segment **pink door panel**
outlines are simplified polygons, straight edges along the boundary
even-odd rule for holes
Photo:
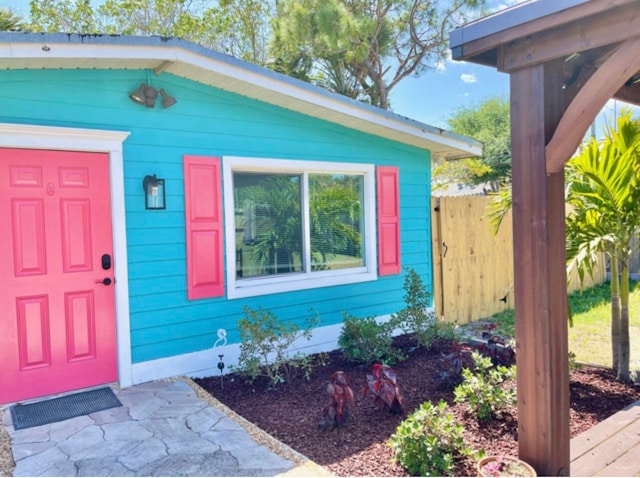
[[[105,285],[101,282],[105,278],[113,279],[113,268],[102,270],[102,254],[113,255],[110,202],[108,154],[20,149],[0,149],[0,377],[0,404],[116,381],[117,375],[115,309],[113,284]]]

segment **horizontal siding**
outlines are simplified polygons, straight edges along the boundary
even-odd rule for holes
[[[182,155],[235,156],[391,165],[399,166],[402,265],[415,268],[430,290],[432,285],[430,213],[429,208],[430,161],[429,152],[341,127],[303,115],[166,74],[158,76],[139,71],[80,71],[3,71],[0,75],[0,122],[131,131],[123,149],[131,322],[132,355],[134,363],[212,348],[218,328],[227,328],[229,343],[238,342],[237,320],[243,316],[242,306],[270,308],[281,320],[302,323],[312,310],[320,315],[322,326],[340,323],[343,311],[356,316],[378,316],[396,312],[403,307],[403,274],[383,277],[370,282],[234,300],[223,298],[187,301]],[[157,89],[163,88],[179,102],[171,108],[163,111],[159,101],[153,110],[130,102],[127,94],[146,81]],[[166,211],[144,211],[142,179],[148,173],[166,179]]]
[[[158,227],[154,228],[154,234],[149,234],[148,230],[140,228],[134,228],[132,225],[127,232],[128,246],[139,246],[172,243],[180,243],[184,244],[185,238],[184,228],[178,227]]]

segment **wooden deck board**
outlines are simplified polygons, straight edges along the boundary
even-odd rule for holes
[[[631,448],[610,465],[599,472],[597,476],[624,477],[636,476],[640,475],[640,444]]]
[[[571,476],[635,476],[640,475],[640,401],[634,403],[580,435],[571,440]]]

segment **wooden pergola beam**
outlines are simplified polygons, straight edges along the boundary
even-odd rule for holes
[[[563,116],[546,148],[547,172],[554,173],[562,171],[565,163],[575,152],[597,113],[604,107],[606,103],[640,68],[640,38],[626,40],[617,49],[591,77],[578,92],[567,108]]]
[[[629,83],[631,84],[626,84],[619,89],[614,96],[616,99],[637,105],[640,104],[640,83]]]
[[[547,62],[560,58],[565,58],[577,52],[621,42],[628,39],[630,34],[638,35],[640,31],[640,12],[635,4],[630,4],[617,9],[612,9],[598,14],[597,26],[584,19],[550,29],[510,42],[503,46],[500,56],[499,70],[507,72],[533,65]]]
[[[515,26],[498,30],[471,40],[466,40],[460,45],[452,46],[453,58],[457,60],[464,60],[487,65],[497,67],[495,50],[497,46],[506,46],[513,42],[520,41],[546,30],[564,26],[576,22],[584,22],[585,18],[596,15],[598,16],[609,11],[614,7],[637,4],[637,0],[617,0],[613,6],[611,0],[591,0],[577,8],[571,8],[548,15],[532,19],[525,23],[521,23]],[[583,44],[581,50],[589,46]],[[464,26],[461,30],[468,28]],[[556,4],[562,1],[557,0]]]

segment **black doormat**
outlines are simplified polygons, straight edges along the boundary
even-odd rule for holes
[[[74,394],[34,403],[22,405],[18,404],[10,407],[14,429],[18,430],[61,421],[111,408],[123,406],[109,386],[98,389]]]

